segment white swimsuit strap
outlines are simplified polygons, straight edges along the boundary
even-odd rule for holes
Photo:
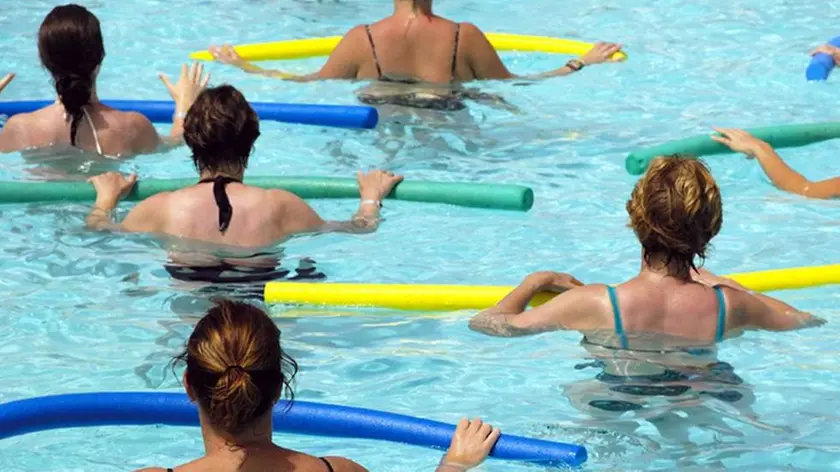
[[[84,107],[83,110],[84,116],[88,124],[92,131],[97,153],[101,156],[104,155],[99,139],[97,131],[89,114],[87,110]]]

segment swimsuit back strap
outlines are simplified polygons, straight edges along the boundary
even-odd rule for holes
[[[103,156],[104,154],[99,140],[98,133],[95,127],[92,119],[87,109],[83,108],[83,114],[88,124],[92,131],[97,153],[98,155]]]
[[[723,340],[725,336],[726,320],[726,300],[721,286],[714,286],[713,288],[718,300],[718,308],[717,325],[715,337],[715,341],[719,342]]]
[[[451,80],[454,82],[457,76],[456,74],[458,53],[460,32],[461,23],[456,23],[455,36],[454,42],[452,62],[451,71]]]
[[[370,25],[365,25],[365,29],[371,48],[375,65],[377,72],[377,76],[380,80],[383,76],[381,68],[374,41],[372,35]]]
[[[614,329],[616,334],[619,338],[622,349],[629,349],[629,343],[624,330],[621,318],[616,289],[608,284],[607,289],[612,308],[614,320]]]
[[[328,460],[324,458],[319,458],[326,466],[329,472],[334,472],[334,469]]]
[[[233,209],[226,191],[227,184],[232,183],[241,183],[240,180],[220,175],[213,178],[203,179],[198,183],[208,183],[212,182],[214,185],[213,189],[215,201],[219,211],[219,231],[223,233],[227,230],[231,221],[233,213]]]

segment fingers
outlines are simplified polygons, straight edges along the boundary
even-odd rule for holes
[[[493,428],[490,424],[486,423],[482,423],[478,430],[479,437],[483,439],[484,440],[492,433],[493,429]]]
[[[466,431],[470,425],[470,422],[468,418],[464,417],[459,422],[456,427],[456,431],[455,434],[462,433]]]
[[[207,87],[209,83],[211,78],[211,74],[209,72],[204,79],[201,84],[201,87],[202,89]]]
[[[166,74],[161,73],[157,75],[159,76],[159,77],[170,93],[173,93],[174,89],[173,85]]]
[[[498,428],[493,428],[487,438],[485,439],[484,446],[490,451],[497,442],[501,435],[501,430]]]
[[[716,136],[714,135],[710,137],[712,140],[725,145],[729,144],[730,139],[722,136]]]
[[[188,77],[189,69],[188,71],[188,66],[186,63],[182,65],[180,78],[183,80],[187,78]]]
[[[481,419],[476,417],[472,421],[471,420],[468,428],[468,432],[470,435],[474,435],[478,432],[481,427],[483,423]]]
[[[1,80],[0,81],[0,91],[1,91],[14,79],[15,75],[14,73],[9,73]]]
[[[133,173],[129,175],[127,179],[127,182],[132,185],[136,183],[137,181],[137,174],[135,173]]]

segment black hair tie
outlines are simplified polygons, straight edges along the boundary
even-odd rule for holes
[[[233,209],[226,191],[226,185],[230,183],[241,183],[240,180],[220,175],[213,178],[203,179],[198,183],[208,183],[213,182],[213,189],[215,201],[219,210],[219,231],[223,233],[227,230],[231,221],[233,214]]]

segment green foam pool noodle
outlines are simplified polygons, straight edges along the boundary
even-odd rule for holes
[[[683,154],[695,157],[731,153],[730,149],[724,145],[711,140],[710,135],[697,136],[669,142],[656,146],[636,151],[628,155],[625,162],[627,171],[633,175],[639,175],[645,172],[651,160],[659,156],[675,154]],[[776,148],[798,147],[832,139],[840,138],[840,122],[821,123],[773,126],[749,129],[747,131]]]
[[[387,198],[407,201],[448,204],[466,207],[526,211],[533,207],[534,195],[532,189],[518,185],[471,183],[410,181],[399,183]],[[23,203],[69,201],[95,201],[96,193],[91,184],[84,182],[0,182],[0,203]],[[253,177],[244,179],[247,184],[263,188],[284,189],[305,199],[359,198],[357,179],[320,177]],[[140,179],[126,200],[133,201],[142,200],[158,193],[177,190],[197,184],[197,179]]]

